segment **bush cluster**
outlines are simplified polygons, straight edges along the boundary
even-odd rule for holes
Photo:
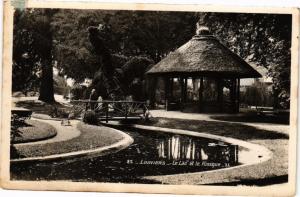
[[[95,112],[91,110],[89,110],[85,112],[83,118],[83,122],[87,124],[95,125],[99,124],[98,123],[97,117]]]

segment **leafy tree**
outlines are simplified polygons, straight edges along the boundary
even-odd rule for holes
[[[102,45],[106,47],[110,52],[115,78],[121,81],[122,88],[126,94],[135,94],[135,99],[145,99],[145,92],[142,92],[145,82],[144,76],[134,72],[128,72],[131,70],[135,71],[135,69],[145,72],[152,63],[152,59],[156,62],[168,53],[184,43],[194,34],[197,20],[197,14],[193,13],[165,12],[133,11],[79,10],[60,10],[54,17],[52,24],[55,34],[55,57],[58,63],[58,67],[61,73],[80,82],[87,78],[94,78],[92,86],[97,88],[99,93],[102,97],[107,98],[106,91],[106,87],[102,61],[97,54],[89,41],[87,30],[89,26],[97,26],[101,28]],[[150,80],[151,88],[146,89],[153,90],[156,83],[156,80]],[[138,74],[134,77],[127,74]],[[148,93],[150,96],[155,94]]]
[[[122,67],[118,68],[113,65],[112,56],[105,43],[105,26],[97,27],[89,27],[89,39],[93,47],[93,52],[98,55],[99,60],[99,64],[101,65],[94,78],[91,87],[95,89],[97,93],[105,99],[121,99],[128,95],[133,95],[135,100],[145,99],[145,94],[141,91],[143,86],[143,77],[147,69],[152,61],[144,57],[134,57],[129,59]]]
[[[153,60],[146,57],[143,57],[137,56],[132,58],[122,66],[122,69],[123,75],[120,79],[123,83],[123,88],[125,91],[127,95],[132,95],[134,100],[136,100],[141,101],[146,100],[147,97],[146,82],[145,74],[148,69],[154,64]]]
[[[52,65],[54,60],[56,60],[60,75],[72,78],[79,83],[88,78],[96,78],[100,79],[103,74],[101,61],[98,55],[93,52],[93,47],[89,41],[87,29],[90,26],[97,26],[103,23],[103,44],[110,51],[112,64],[115,70],[114,74],[128,87],[140,86],[144,80],[140,75],[130,77],[132,81],[125,77],[128,73],[129,60],[132,64],[132,68],[136,67],[136,60],[143,62],[139,69],[145,72],[144,64],[146,59],[152,59],[157,62],[171,51],[177,48],[187,41],[194,35],[196,22],[209,26],[214,34],[218,36],[227,46],[243,58],[269,69],[269,74],[273,79],[274,87],[273,92],[281,107],[289,107],[290,80],[291,15],[223,13],[164,12],[150,11],[123,11],[101,10],[71,10],[63,9],[59,10],[45,9],[28,9],[24,11],[16,11],[15,17],[14,30],[13,77],[13,90],[27,90],[40,85],[40,100],[51,101],[55,100],[52,93],[53,86]],[[157,81],[153,80],[147,85],[153,88]],[[38,71],[42,71],[42,76],[39,80]],[[147,56],[143,61],[141,56]],[[151,98],[155,96],[149,92]]]
[[[14,26],[13,71],[13,79],[20,77],[22,77],[14,81],[13,89],[26,89],[36,83],[38,76],[38,71],[41,71],[41,75],[39,79],[40,83],[39,100],[47,102],[54,102],[53,79],[52,44],[52,38],[51,23],[52,17],[56,10],[50,9],[27,9],[22,11],[17,10],[14,17]]]
[[[97,15],[96,11],[86,10],[88,11],[78,10],[60,10],[57,14],[56,13],[52,22],[53,32],[55,32],[54,36],[55,48],[55,57],[60,74],[66,75],[70,78],[72,78],[78,83],[83,81],[87,78],[93,78],[95,72],[99,69],[100,65],[99,59],[96,54],[92,52],[92,47],[89,41],[88,33],[87,28],[90,26],[97,25],[96,21],[102,22],[102,16]]]
[[[13,40],[13,61],[12,70],[13,68],[12,77],[12,91],[23,91],[25,94],[28,90],[37,88],[39,86],[38,79],[38,72],[40,68],[39,63],[39,59],[36,55],[35,51],[33,47],[34,38],[32,33],[29,29],[28,26],[31,22],[33,20],[33,16],[20,11],[16,10],[14,17]]]
[[[241,92],[241,103],[254,106],[263,106],[268,107],[272,106],[272,103],[273,99],[271,93],[266,84],[258,81],[255,81],[251,86],[247,87],[245,92]]]
[[[248,61],[267,68],[269,76],[273,78],[273,90],[274,98],[278,98],[278,101],[274,103],[276,107],[289,108],[290,88],[290,78],[291,56],[290,48],[291,46],[291,15],[279,14],[252,14],[230,13],[200,13],[198,24],[210,27],[212,32],[228,47],[240,56]]]
[[[121,53],[129,56],[142,55],[147,55],[156,62],[157,62],[171,51],[183,44],[193,36],[195,31],[195,24],[198,18],[196,13],[190,12],[171,12],[149,11],[118,11],[115,15],[108,17],[107,24],[110,28],[110,32],[115,33],[117,35],[112,37],[112,41],[119,44],[114,46],[113,51],[121,51]]]
[[[103,34],[104,45],[108,47],[112,55],[112,59],[114,66],[120,68],[128,59],[128,57],[141,56],[146,56],[152,59],[156,62],[168,53],[184,43],[194,34],[197,17],[196,13],[135,11],[91,10],[60,10],[54,17],[52,24],[55,33],[54,37],[55,41],[55,57],[58,62],[60,72],[74,79],[78,82],[82,81],[86,78],[92,78],[100,66],[99,61],[93,52],[92,46],[88,39],[87,27],[92,26],[97,26],[102,23],[104,29]]]

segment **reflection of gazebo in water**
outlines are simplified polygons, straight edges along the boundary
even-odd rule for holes
[[[166,110],[175,110],[180,109],[184,111],[201,112],[239,112],[240,78],[252,78],[261,77],[261,75],[240,57],[231,51],[217,40],[214,36],[212,36],[207,28],[202,28],[191,40],[167,56],[151,68],[147,73],[151,77],[163,77],[165,85],[165,102]]]

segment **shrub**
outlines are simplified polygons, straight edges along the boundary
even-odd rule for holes
[[[83,122],[87,124],[96,125],[97,125],[98,121],[96,115],[96,113],[94,111],[90,110],[89,110],[85,112],[83,118]]]
[[[83,99],[84,97],[85,92],[87,88],[87,87],[82,85],[76,84],[71,88],[72,99],[75,100]]]
[[[273,97],[272,93],[267,84],[264,84],[266,83],[256,81],[255,83],[254,83],[250,86],[246,87],[246,91],[241,93],[240,98],[241,96],[241,103],[248,105],[257,106],[264,106],[269,107],[273,106]]]
[[[22,133],[19,129],[24,123],[17,115],[12,114],[11,117],[11,124],[10,141],[10,156],[11,158],[15,158],[21,156],[18,152],[16,148],[13,143],[15,138],[18,137],[20,137]]]

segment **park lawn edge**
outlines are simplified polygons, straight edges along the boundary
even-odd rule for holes
[[[28,125],[30,126],[22,127],[19,129],[21,132],[20,137],[16,137],[12,142],[12,144],[16,144],[34,142],[49,139],[55,137],[57,134],[57,132],[55,128],[51,125],[47,123],[36,120],[26,120],[26,124],[30,124]]]
[[[22,157],[16,158],[11,158],[13,162],[30,160],[30,158],[37,158],[50,157],[51,155],[70,154],[73,152],[89,151],[95,149],[112,145],[119,142],[123,140],[126,134],[120,131],[108,127],[88,125],[80,122],[76,127],[82,132],[79,136],[66,141],[53,142],[53,143],[26,145],[17,147],[18,152],[22,155]]]

